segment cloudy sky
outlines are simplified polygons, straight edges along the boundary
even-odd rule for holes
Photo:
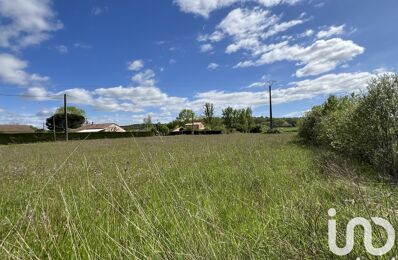
[[[363,91],[368,80],[379,73],[396,70],[398,55],[397,13],[398,1],[394,0],[200,0],[128,0],[124,1],[98,0],[69,1],[65,0],[0,0],[0,123],[15,123],[41,125],[54,109],[62,105],[62,94],[67,93],[69,102],[86,110],[90,121],[99,122],[115,122],[120,124],[141,123],[144,116],[151,114],[155,121],[166,122],[172,120],[181,109],[190,108],[200,113],[205,102],[213,102],[219,111],[226,106],[253,108],[255,115],[268,115],[267,82],[274,81],[274,111],[277,116],[295,116],[322,102],[329,95]]]

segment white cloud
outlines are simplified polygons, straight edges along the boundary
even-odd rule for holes
[[[277,16],[270,13],[270,11],[257,7],[252,9],[242,8],[238,8],[233,10],[220,22],[215,31],[210,35],[201,35],[197,40],[204,41],[208,40],[210,41],[214,41],[214,39],[220,40],[228,36],[232,39],[232,43],[227,46],[226,53],[230,54],[242,49],[250,52],[254,56],[261,54],[264,50],[268,48],[264,43],[267,38],[274,36],[291,28],[305,22],[305,20],[299,19],[284,22],[280,22],[282,16]]]
[[[247,88],[255,88],[264,87],[268,85],[268,83],[266,82],[255,82],[246,87]]]
[[[212,11],[229,6],[239,1],[240,0],[193,0],[195,1],[189,0],[174,0],[174,3],[178,5],[183,12],[192,13],[199,15],[200,15],[207,18]]]
[[[276,6],[282,4],[287,4],[292,5],[297,3],[301,0],[174,0],[174,3],[178,5],[182,11],[188,13],[192,13],[203,16],[203,17],[208,18],[210,13],[216,10],[230,6],[236,3],[249,2],[255,2],[262,5],[266,7],[271,7]]]
[[[341,94],[348,94],[354,92],[362,91],[366,90],[367,82],[376,75],[366,72],[359,72],[357,73],[328,74],[312,80],[305,80],[291,83],[285,88],[277,89],[273,90],[273,102],[276,104],[280,104],[309,99],[322,95]],[[195,96],[195,100],[191,102],[191,107],[199,107],[205,103],[208,102],[214,103],[217,108],[224,108],[230,106],[238,108],[247,107],[256,107],[266,105],[268,101],[268,90],[254,92],[248,91],[229,92],[214,90],[199,93]]]
[[[128,70],[134,71],[138,71],[142,69],[144,66],[144,64],[142,60],[137,60],[130,62],[130,64],[128,66]]]
[[[132,81],[133,81],[140,85],[147,86],[154,86],[155,82],[155,73],[150,69],[148,69],[144,71],[136,74],[132,77]]]
[[[214,70],[218,68],[219,66],[219,64],[215,63],[210,63],[207,67],[208,70]]]
[[[299,35],[299,37],[302,37],[300,38],[305,37],[309,37],[313,35],[315,33],[314,30],[310,29],[307,30]]]
[[[317,38],[320,39],[329,38],[333,36],[335,36],[342,35],[344,32],[345,24],[344,24],[340,26],[332,26],[327,29],[329,30],[323,30],[317,33]]]
[[[93,7],[91,11],[92,15],[93,15],[97,16],[107,12],[109,11],[109,8],[107,6],[103,7],[96,6],[94,7]]]
[[[92,48],[92,46],[85,43],[79,42],[77,42],[73,44],[74,48],[88,49]]]
[[[19,59],[12,55],[8,54],[0,54],[0,80],[6,83],[26,87],[41,84],[49,80],[49,78],[35,74],[31,74],[26,72],[25,70],[29,64],[25,61]]]
[[[0,25],[0,47],[15,49],[18,49],[37,44],[49,38],[51,32],[57,31],[63,27],[62,22],[55,20],[55,14],[51,7],[50,0],[0,0],[0,16],[4,18],[2,23]]]
[[[201,52],[208,52],[212,50],[213,50],[213,46],[210,44],[205,44],[201,45]]]
[[[300,69],[296,71],[296,76],[301,77],[313,75],[316,75],[330,71],[334,69],[339,65],[350,60],[356,56],[364,52],[364,48],[355,44],[349,40],[343,40],[339,38],[333,38],[335,39],[323,40],[319,40],[307,47],[296,45],[291,46],[286,42],[277,48],[274,48],[266,52],[257,60],[253,61],[251,60],[238,63],[235,67],[244,67],[257,66],[274,63],[274,62],[286,60],[291,61],[298,61],[300,65],[305,65]]]
[[[285,31],[297,25],[299,25],[305,22],[304,20],[293,20],[286,22],[281,22],[283,23],[273,25],[268,32],[265,33],[265,37],[269,37]]]
[[[40,117],[45,118],[51,117],[53,114],[54,116],[54,114],[57,109],[58,108],[43,108],[45,109],[41,109],[38,113],[37,111],[36,116]]]
[[[63,54],[68,53],[68,47],[64,45],[57,45],[59,46],[55,46],[55,49],[59,52]]]
[[[297,111],[288,113],[282,116],[285,118],[292,118],[303,117],[306,112],[308,112],[308,110],[304,111]]]
[[[0,124],[19,124],[37,126],[35,127],[41,128],[45,119],[44,117],[39,115],[27,113],[17,113],[13,111],[9,111],[3,110],[3,111],[0,115]]]

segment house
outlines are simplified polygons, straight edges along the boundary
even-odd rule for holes
[[[0,125],[0,133],[33,133],[36,131],[29,125]]]
[[[195,122],[193,123],[189,123],[185,124],[185,129],[190,130],[192,130],[192,127],[193,125],[193,129],[196,131],[200,130],[204,130],[205,128],[204,124],[201,122]]]
[[[75,129],[75,132],[82,133],[104,132],[126,132],[125,130],[116,124],[115,123],[111,123],[95,124],[91,123],[93,124],[88,124],[84,125],[77,129]]]

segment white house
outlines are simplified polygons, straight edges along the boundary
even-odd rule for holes
[[[125,130],[116,124],[114,123],[106,123],[102,124],[90,124],[84,125],[77,129],[75,131],[79,133],[84,133],[103,132],[126,132]]]

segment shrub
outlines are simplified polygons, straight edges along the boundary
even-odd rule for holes
[[[250,133],[261,133],[262,132],[261,125],[257,125],[253,126],[250,130]]]
[[[269,129],[264,133],[267,134],[280,134],[281,132],[281,131],[275,128],[273,129]]]
[[[380,170],[398,177],[398,75],[387,74],[370,80],[367,93],[361,96],[344,97],[339,99],[335,97],[330,97],[323,105],[315,107],[302,118],[299,123],[299,136],[309,143],[330,148],[338,152],[358,159],[362,161],[373,165]]]

